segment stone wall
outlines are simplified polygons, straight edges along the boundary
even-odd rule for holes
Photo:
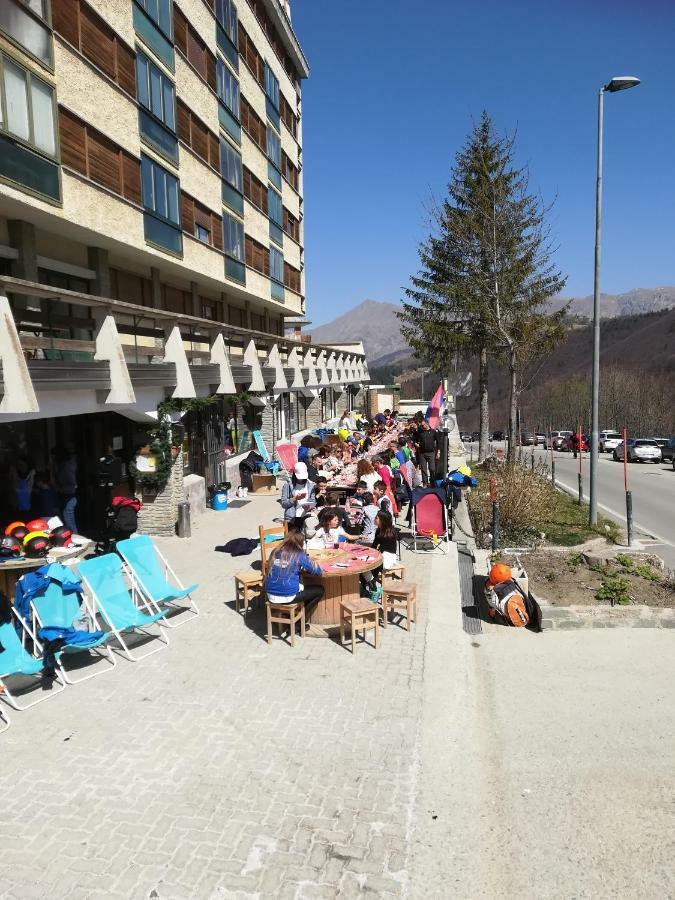
[[[175,460],[169,480],[163,489],[156,493],[145,492],[137,489],[136,496],[143,502],[138,521],[138,533],[159,536],[174,536],[177,517],[177,505],[184,500],[183,471],[183,455],[181,451]]]

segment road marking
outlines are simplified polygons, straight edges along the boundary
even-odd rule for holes
[[[652,529],[644,527],[639,523],[634,521],[634,528],[666,545],[675,547],[675,542],[671,541],[666,538],[655,533]],[[615,518],[621,523],[625,522],[625,513],[620,513],[604,504],[598,502],[598,506]],[[562,482],[556,477],[556,485],[558,485],[574,497],[578,497],[578,488],[573,488]]]

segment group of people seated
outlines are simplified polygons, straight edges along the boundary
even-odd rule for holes
[[[382,566],[361,576],[364,589],[375,603],[380,598],[382,589],[377,580],[383,569],[391,568],[397,561],[398,532],[395,526],[396,517],[413,489],[433,479],[429,457],[426,478],[421,474],[421,464],[430,441],[424,437],[431,430],[420,412],[403,427],[396,411],[386,409],[369,423],[357,414],[345,412],[339,421],[337,437],[327,442],[318,436],[308,435],[302,439],[293,473],[282,489],[281,502],[284,518],[288,525],[288,536],[272,555],[266,585],[267,593],[271,603],[304,602],[308,613],[323,595],[323,588],[314,585],[300,591],[300,574],[321,575],[321,567],[309,558],[304,548],[310,549],[339,548],[349,542],[370,546],[382,553]],[[330,489],[331,479],[349,467],[355,467],[355,486],[353,495],[341,506],[339,493]],[[439,454],[434,431],[434,454],[436,460]],[[372,455],[374,444],[379,451]]]

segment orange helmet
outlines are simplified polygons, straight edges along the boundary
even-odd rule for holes
[[[502,583],[511,580],[512,576],[512,572],[510,567],[502,563],[497,563],[491,567],[489,575],[489,581],[494,585]]]

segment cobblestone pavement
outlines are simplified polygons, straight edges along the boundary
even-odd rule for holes
[[[170,648],[136,664],[120,658],[116,670],[73,688],[32,710],[12,713],[12,727],[2,738],[0,853],[0,896],[10,898],[213,898],[244,897],[307,898],[405,895],[408,891],[408,856],[416,777],[416,746],[421,713],[426,611],[431,568],[424,556],[410,556],[408,578],[418,583],[419,621],[409,635],[403,628],[387,627],[379,650],[359,644],[355,656],[332,640],[307,637],[293,648],[277,639],[270,648],[263,639],[263,612],[254,611],[246,624],[235,612],[232,575],[255,558],[235,559],[212,549],[231,537],[257,533],[257,526],[279,514],[275,499],[255,497],[245,508],[203,515],[194,524],[191,540],[168,539],[159,542],[185,581],[199,580],[200,619],[170,632]]]

